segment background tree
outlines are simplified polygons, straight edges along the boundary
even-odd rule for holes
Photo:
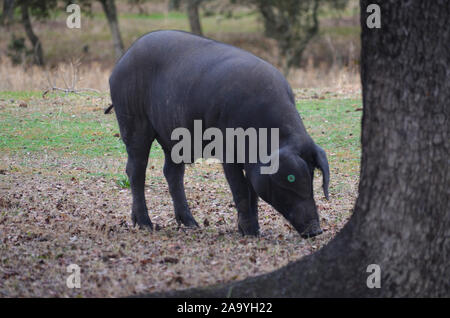
[[[143,5],[148,1],[146,0],[128,0],[130,7],[136,7],[138,9],[139,13],[139,14],[143,15],[147,14],[147,13]]]
[[[14,0],[4,0],[3,3],[3,9],[2,14],[0,18],[0,26],[6,26],[10,24],[13,20],[14,16]]]
[[[266,36],[276,40],[280,51],[280,58],[279,62],[285,75],[288,75],[290,70],[294,67],[299,67],[301,63],[303,53],[311,39],[319,32],[319,23],[318,14],[321,7],[331,6],[335,9],[342,9],[346,7],[348,0],[243,0],[244,4],[255,6],[262,18]]]
[[[290,69],[294,66],[299,66],[302,54],[311,38],[317,34],[319,27],[318,14],[319,4],[320,0],[250,0],[257,8],[263,19],[265,35],[276,40],[280,51],[280,60],[279,64],[282,65],[283,72],[287,75]]]
[[[116,59],[119,59],[123,55],[124,51],[124,46],[120,32],[116,6],[114,0],[99,0],[105,13],[111,32]]]
[[[171,11],[176,11],[180,10],[181,5],[181,1],[183,0],[169,0],[168,3],[168,10]]]
[[[13,33],[8,50],[8,54],[12,59],[14,64],[16,64],[24,62],[22,54],[26,56],[31,55],[34,63],[35,64],[43,66],[45,63],[44,52],[42,42],[34,30],[32,21],[32,17],[41,22],[48,20],[53,12],[57,10],[64,12],[68,2],[64,0],[14,0],[16,1],[5,0],[4,4],[9,1],[8,8],[13,13],[15,7],[19,8],[21,17],[20,21],[24,28],[27,39],[30,41],[32,47],[29,51],[25,44],[25,40],[21,37],[16,37]],[[81,9],[87,12],[90,12],[91,4],[91,0],[80,0],[76,2],[83,8]]]
[[[404,2],[395,0],[378,1],[381,8],[381,29],[368,29],[366,8],[374,0],[361,0],[362,47],[361,74],[363,90],[362,151],[359,193],[353,215],[347,224],[329,244],[317,252],[271,273],[224,285],[151,295],[187,297],[197,296],[270,297],[335,297],[402,296],[450,297],[449,266],[450,238],[450,171],[448,165],[450,150],[450,130],[449,117],[450,84],[448,72],[450,65],[448,46],[450,42],[450,30],[447,26],[450,9],[446,0]],[[381,271],[381,288],[368,288],[366,284],[369,275],[366,271],[369,264],[379,264]]]
[[[47,19],[50,15],[51,10],[55,9],[57,5],[57,0],[18,0],[16,5],[20,8],[21,14],[21,22],[24,28],[27,37],[31,43],[32,47],[32,51],[33,59],[34,63],[38,65],[44,65],[44,58],[42,44],[39,38],[34,31],[31,19],[31,15],[35,17],[39,20]]]
[[[26,0],[24,0],[19,2],[20,7],[21,11],[21,21],[24,27],[26,34],[32,45],[32,50],[34,54],[34,60],[37,65],[44,65],[44,60],[42,46],[41,41],[35,33],[32,26],[29,11],[29,5]]]
[[[199,7],[203,0],[186,0],[186,8],[190,26],[191,32],[198,35],[203,35],[203,32],[200,20],[199,11]]]

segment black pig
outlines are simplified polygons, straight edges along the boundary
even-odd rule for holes
[[[303,237],[311,237],[322,233],[313,193],[313,174],[316,167],[322,171],[324,195],[328,198],[329,169],[325,151],[315,144],[308,134],[296,109],[294,95],[284,76],[269,63],[241,49],[205,38],[179,31],[156,31],[145,35],[136,41],[117,63],[110,78],[110,88],[112,103],[115,110],[122,138],[128,153],[126,171],[130,181],[133,198],[131,220],[142,228],[152,228],[145,200],[144,191],[145,176],[149,152],[155,138],[163,148],[165,155],[164,174],[167,180],[172,198],[177,222],[189,226],[198,226],[188,207],[183,182],[185,164],[176,162],[170,154],[177,141],[171,138],[174,129],[182,127],[193,133],[195,120],[201,120],[204,128],[216,127],[223,132],[228,128],[279,128],[279,148],[270,148],[270,155],[279,159],[279,168],[274,174],[261,174],[261,168],[266,162],[223,163],[224,172],[231,189],[238,214],[238,230],[245,235],[257,235],[259,231],[257,208],[258,197],[269,203],[285,217]],[[250,144],[246,142],[247,158]]]

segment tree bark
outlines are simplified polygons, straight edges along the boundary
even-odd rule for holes
[[[191,31],[192,33],[203,36],[203,33],[199,15],[199,6],[202,1],[203,0],[187,0],[187,12],[189,20]]]
[[[381,8],[382,29],[368,29],[366,8],[374,0],[361,0],[362,47],[361,72],[363,91],[362,149],[359,195],[351,219],[330,243],[318,252],[270,273],[223,285],[143,296],[211,297],[450,297],[450,206],[449,139],[450,59],[448,48],[450,33],[448,22],[450,10],[447,0],[423,1],[404,1],[390,0],[378,1]],[[378,264],[381,269],[381,288],[368,288],[366,282],[369,275],[366,271],[368,264]]]
[[[0,25],[4,26],[8,26],[13,20],[14,8],[14,0],[4,0],[3,3],[3,12],[1,17],[0,18]]]
[[[32,27],[31,20],[29,14],[29,8],[27,2],[23,1],[21,4],[21,9],[22,21],[26,34],[32,45],[33,49],[34,62],[38,65],[44,65],[43,52],[41,42],[37,35],[34,32]]]
[[[120,32],[117,15],[117,12],[114,0],[99,0],[101,3],[107,19],[111,32],[115,54],[116,59],[119,59],[123,55],[124,51],[124,47]]]

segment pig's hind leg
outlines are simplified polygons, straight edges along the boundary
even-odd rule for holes
[[[130,116],[117,113],[118,120],[122,138],[125,144],[128,155],[128,159],[126,167],[126,172],[129,178],[133,201],[132,206],[132,211],[131,216],[133,225],[137,225],[142,229],[152,230],[152,224],[149,217],[145,199],[145,194],[144,190],[146,171],[151,145],[155,138],[155,134],[148,121],[142,119],[136,116]]]
[[[175,164],[172,160],[169,153],[165,153],[165,162],[163,171],[169,187],[169,191],[171,195],[173,202],[175,213],[176,220],[178,224],[182,223],[184,225],[190,227],[198,227],[197,223],[192,215],[186,199],[185,191],[184,186],[184,178],[185,166],[183,163],[179,164]]]

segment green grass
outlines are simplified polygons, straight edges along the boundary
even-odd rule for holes
[[[20,155],[25,155],[31,152],[37,153],[42,152],[63,155],[90,157],[100,157],[104,156],[121,157],[127,156],[123,142],[117,135],[119,131],[115,116],[107,116],[101,111],[72,114],[69,109],[60,108],[55,110],[31,112],[27,111],[18,112],[8,107],[0,112],[0,151]],[[7,100],[11,98],[23,99],[35,95],[31,93],[18,93],[0,93],[0,99]],[[151,157],[162,157],[162,150],[159,144],[155,143],[152,148]],[[76,97],[70,97],[76,101]]]
[[[331,167],[338,166],[351,175],[359,175],[360,145],[361,112],[355,110],[361,107],[361,100],[345,99],[326,99],[322,100],[316,99],[314,100],[305,100],[297,103],[297,107],[302,117],[307,130],[317,144],[324,148],[327,152]]]
[[[43,91],[0,91],[0,102],[3,101],[12,99],[15,100],[27,100],[33,98],[43,98]],[[50,99],[58,97],[64,97],[69,99],[76,100],[78,95],[68,94],[64,93],[66,92],[58,91],[51,91],[46,94],[44,98]],[[89,92],[89,96],[93,97],[97,97],[102,95],[102,93],[97,93],[93,91]]]
[[[321,36],[329,36],[333,38],[338,38],[336,37],[344,38],[348,38],[357,39],[361,32],[360,28],[356,26],[336,26],[332,27],[322,27],[318,34]]]
[[[10,151],[18,153],[23,152],[31,152],[46,151],[55,152],[61,154],[73,154],[85,156],[101,156],[108,154],[115,156],[123,155],[125,150],[121,143],[120,139],[113,136],[117,129],[112,123],[94,119],[92,115],[72,115],[64,113],[59,114],[57,113],[33,113],[22,118],[18,118],[12,114],[5,113],[2,117],[0,124],[2,128],[0,135],[0,150],[5,151]]]
[[[117,185],[121,188],[123,189],[130,188],[130,184],[129,179],[125,176],[121,175],[116,181]]]
[[[42,96],[42,92],[34,91],[9,91],[7,92],[0,92],[0,99],[26,99],[34,97],[38,97]]]

